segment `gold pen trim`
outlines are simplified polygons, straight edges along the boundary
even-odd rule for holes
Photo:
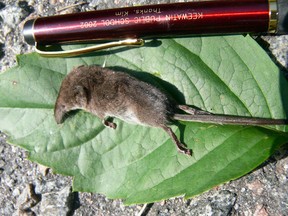
[[[269,0],[269,22],[268,33],[275,33],[277,32],[278,16],[277,0]]]
[[[61,51],[48,51],[41,49],[41,45],[40,47],[36,42],[35,47],[35,51],[40,55],[44,57],[72,57],[82,55],[101,50],[109,48],[117,47],[122,46],[143,46],[145,42],[144,41],[143,39],[124,39],[124,40],[109,42],[101,44],[99,44],[83,48]]]

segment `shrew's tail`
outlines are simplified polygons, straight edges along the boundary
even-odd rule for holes
[[[288,125],[288,120],[286,119],[273,119],[267,118],[247,117],[231,116],[227,115],[199,114],[194,115],[180,114],[175,114],[172,119],[184,121],[199,122],[211,123],[222,124],[243,125]]]

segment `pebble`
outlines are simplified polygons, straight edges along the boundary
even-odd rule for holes
[[[260,204],[258,205],[257,205],[255,210],[253,214],[253,216],[269,216],[269,215],[264,205]]]
[[[39,14],[40,14],[44,12],[44,6],[41,4],[37,6],[37,10]]]
[[[225,190],[221,191],[218,191],[214,194],[211,196],[206,199],[208,200],[201,200],[201,202],[194,203],[193,199],[190,205],[193,205],[193,209],[190,210],[190,212],[187,212],[187,215],[229,215],[235,203],[237,195],[235,193]]]
[[[41,196],[36,194],[34,190],[34,186],[32,184],[28,184],[23,191],[19,197],[18,196],[17,203],[18,211],[24,212],[28,212],[32,210],[30,209],[40,202],[41,198]]]
[[[15,197],[18,197],[20,195],[20,191],[19,188],[15,188],[13,191],[12,195]]]
[[[248,184],[247,185],[248,189],[252,191],[254,193],[258,195],[262,195],[261,194],[263,191],[264,190],[263,185],[259,180],[256,180]]]
[[[89,6],[93,8],[97,8],[97,6],[103,1],[99,0],[93,0],[89,2]]]
[[[14,28],[14,26],[19,24],[28,14],[26,11],[19,7],[11,5],[9,5],[0,11],[0,15],[2,19],[4,24],[8,25],[10,28]]]
[[[287,172],[288,174],[288,157],[287,157],[285,158],[284,158],[278,161],[276,165],[276,174],[277,178],[282,184],[287,185],[288,183],[288,177]]]
[[[67,214],[69,211],[70,210],[68,205],[67,204],[68,198],[71,191],[69,186],[67,186],[60,191],[56,191],[42,194],[41,207],[41,214],[46,216],[63,215],[67,215]]]
[[[2,168],[6,165],[5,164],[4,160],[0,160],[0,168]]]
[[[39,164],[38,167],[39,172],[44,176],[46,176],[48,174],[49,168],[45,166]]]

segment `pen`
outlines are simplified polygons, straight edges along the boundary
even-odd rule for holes
[[[43,55],[48,56],[72,56],[116,46],[129,45],[143,45],[145,39],[168,37],[173,37],[197,35],[241,34],[245,33],[262,34],[286,34],[288,31],[288,0],[214,0],[212,1],[197,1],[181,3],[175,3],[152,5],[102,10],[37,18],[26,22],[24,26],[23,33],[25,39],[28,44],[35,45],[38,52]],[[94,46],[78,50],[62,51],[45,51],[46,45],[86,42],[101,42],[105,42]]]

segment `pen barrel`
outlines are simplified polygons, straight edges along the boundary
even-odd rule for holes
[[[182,3],[165,4],[123,8],[94,11],[48,17],[44,17],[29,21],[25,24],[24,31],[25,40],[32,45],[35,41],[40,44],[46,44],[101,40],[114,40],[130,38],[145,38],[164,37],[194,35],[211,34],[260,33],[269,31],[270,12],[268,0],[223,0],[219,1],[201,1]]]

